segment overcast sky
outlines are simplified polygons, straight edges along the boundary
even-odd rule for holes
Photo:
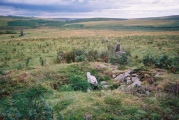
[[[151,17],[164,16],[175,15],[179,15],[179,0],[0,0],[0,15],[24,16],[44,17],[57,18],[87,18],[98,17],[119,18],[136,18]]]

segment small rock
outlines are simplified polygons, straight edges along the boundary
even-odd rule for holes
[[[126,83],[129,84],[133,82],[129,79],[127,79]]]
[[[110,86],[108,85],[103,85],[102,88],[104,89],[106,89]]]
[[[124,76],[125,75],[121,74],[119,75],[114,79],[117,81],[119,81],[123,82],[124,80]]]
[[[126,85],[122,85],[117,88],[119,90],[124,90],[124,89]]]
[[[121,81],[119,82],[124,82],[124,79],[130,76],[130,73],[134,70],[132,69],[131,69],[126,72],[117,76],[115,79],[116,80]]]
[[[108,92],[111,92],[111,90],[108,90]]]
[[[116,75],[112,75],[113,78],[116,78]]]
[[[88,87],[87,92],[90,92],[90,89]]]
[[[100,84],[102,85],[104,85],[108,82],[104,81],[101,81]]]
[[[129,84],[128,88],[134,88],[136,86],[141,86],[141,81],[137,81],[133,82],[130,86]]]
[[[131,77],[127,77],[127,79],[126,77],[124,81],[126,81],[126,82],[132,79],[129,78]]]
[[[127,77],[126,80],[130,80],[130,77]]]
[[[130,76],[130,71],[128,71],[124,73],[123,76],[125,78],[129,76]]]
[[[137,92],[136,95],[139,97],[143,96],[141,94]]]
[[[101,92],[104,92],[104,90],[101,90]]]
[[[132,82],[139,81],[140,81],[140,79],[136,77],[132,77]]]
[[[148,96],[150,95],[150,92],[148,91],[147,90],[145,94]]]

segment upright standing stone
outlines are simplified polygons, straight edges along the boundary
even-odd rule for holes
[[[120,44],[117,44],[116,49],[115,47],[115,52],[120,52]]]
[[[23,33],[23,28],[21,28],[20,31],[20,36],[21,36],[25,35]]]

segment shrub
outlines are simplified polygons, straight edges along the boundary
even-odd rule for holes
[[[81,62],[86,60],[87,59],[89,61],[97,61],[99,57],[100,58],[103,60],[101,61],[108,62],[108,54],[107,52],[103,52],[99,53],[97,51],[93,51],[85,52],[85,50],[77,49],[73,49],[75,50],[70,51],[72,52],[68,52],[64,53],[63,51],[58,51],[57,54],[57,62],[61,62],[60,63],[64,61],[65,62],[69,63],[74,62]]]
[[[73,50],[76,56],[80,56],[85,54],[85,50],[80,49],[76,49],[74,50]]]
[[[106,51],[100,53],[100,58],[103,60],[101,61],[108,62],[109,57],[108,52],[104,52]]]
[[[75,52],[73,51],[71,52],[62,54],[64,55],[64,59],[65,59],[67,63],[75,62]]]
[[[148,55],[144,56],[144,57],[142,61],[145,66],[149,66],[150,67],[155,65],[155,60],[153,56],[151,55]]]
[[[63,51],[57,51],[57,62],[60,62],[60,64],[63,60]]]
[[[63,51],[58,51],[57,54],[57,62],[61,62],[60,63],[64,61],[68,62],[66,63],[77,62],[81,62],[85,60],[86,56],[85,55],[85,51],[80,49],[75,49],[70,52],[68,52],[64,53]]]
[[[176,56],[170,59],[171,63],[170,64],[170,69],[172,73],[175,73],[179,71],[179,55],[177,56]]]
[[[95,50],[96,51],[90,50],[89,52],[85,52],[85,50],[77,49],[75,49],[70,52],[63,53],[65,52],[61,51],[58,51],[57,54],[57,62],[65,62],[69,63],[74,62],[81,62],[86,60],[91,61],[95,61],[110,62],[114,64],[115,63],[121,64],[125,65],[129,63],[129,59],[130,53],[128,52],[114,56],[109,57],[109,55],[107,51],[99,52]]]
[[[110,63],[114,64],[118,62],[118,57],[116,56],[110,56],[109,61]]]
[[[118,63],[122,65],[125,65],[129,63],[128,55],[129,56],[127,53],[124,53],[118,56],[119,58]]]
[[[117,63],[121,65],[127,65],[129,63],[129,59],[130,53],[116,53],[116,55],[115,56],[111,56],[109,60],[111,61],[109,62],[113,64]]]
[[[84,55],[79,55],[81,56],[76,56],[75,59],[76,62],[81,62],[85,60],[86,56]]]
[[[171,61],[170,60],[168,56],[167,55],[163,55],[158,58],[156,58],[155,63],[155,67],[159,68],[168,69],[169,69]]]
[[[172,58],[170,58],[166,55],[162,55],[158,57],[154,58],[152,55],[148,55],[144,57],[143,60],[142,59],[144,65],[147,66],[153,66],[157,68],[165,69],[169,70],[173,73],[175,73],[179,71],[179,63],[178,59],[179,61],[179,56],[176,56]]]
[[[86,52],[86,56],[89,62],[90,61],[94,61],[98,59],[99,58],[99,54],[98,51],[94,50],[96,51],[90,50],[87,54]]]
[[[86,92],[87,90],[90,86],[90,85],[86,79],[83,79],[77,76],[78,77],[70,77],[71,85],[74,91],[76,91],[80,90]]]

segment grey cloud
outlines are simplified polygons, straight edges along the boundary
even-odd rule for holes
[[[91,0],[0,0],[0,15],[7,15],[11,14],[16,15],[38,16],[55,17],[59,16],[62,17],[64,16],[69,17],[120,17],[127,18],[144,17],[163,16],[170,15],[179,14],[179,1],[177,0],[168,0],[170,1],[164,0],[124,0]]]

